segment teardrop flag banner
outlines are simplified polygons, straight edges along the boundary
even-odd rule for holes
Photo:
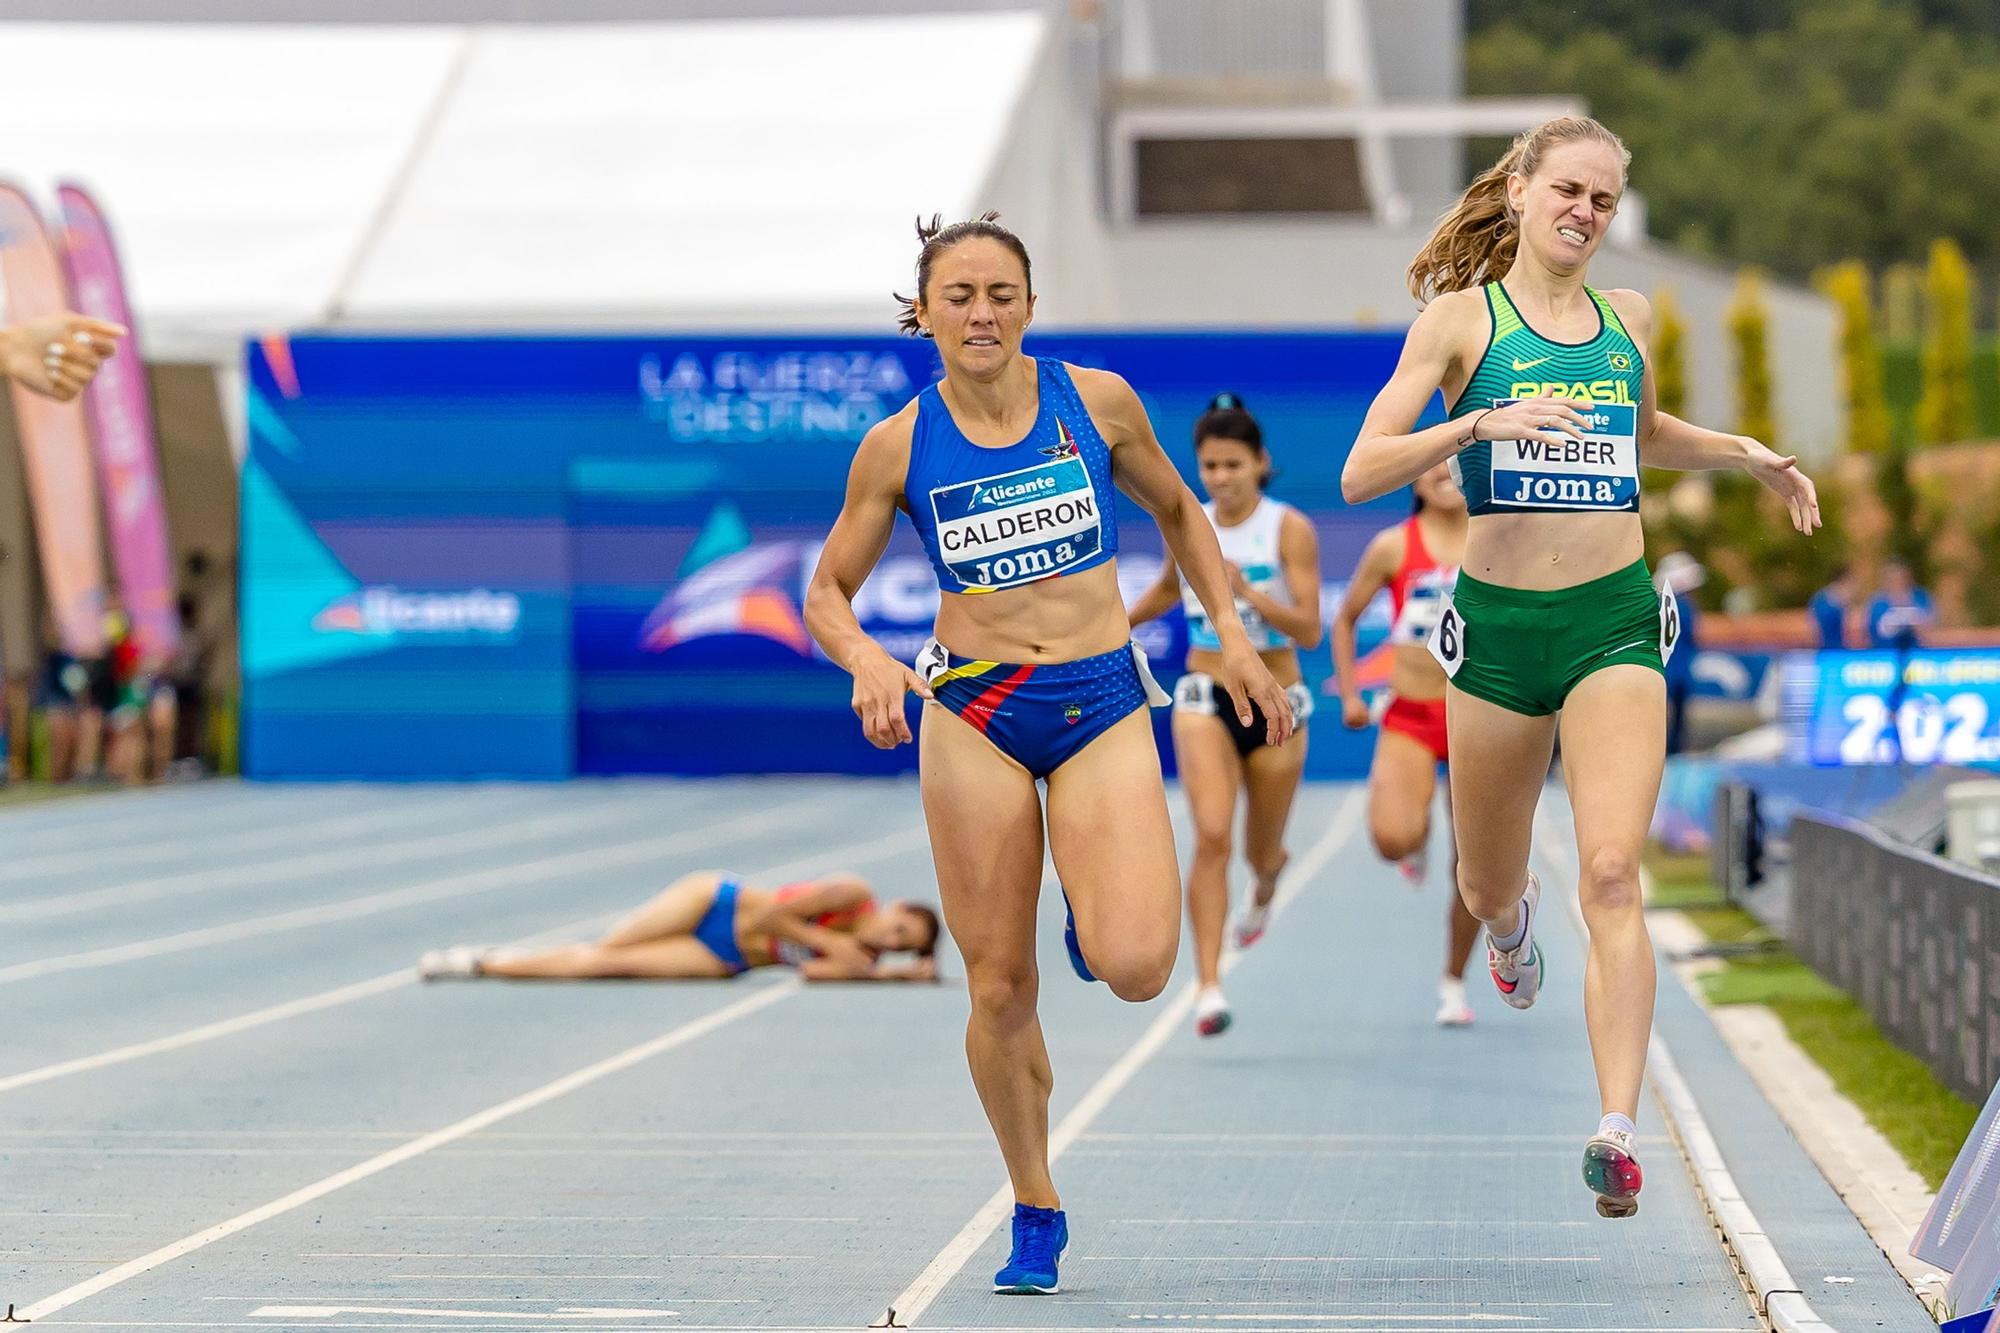
[[[104,363],[83,396],[119,591],[142,662],[161,667],[178,652],[180,634],[157,449],[146,377],[116,250],[100,209],[81,187],[65,183],[58,188],[64,255],[77,311],[133,329],[116,355]]]
[[[105,651],[105,581],[100,523],[86,419],[80,402],[59,403],[10,383],[48,597],[62,647],[77,658],[96,658]],[[0,287],[4,288],[7,323],[23,323],[70,308],[62,266],[36,208],[17,187],[0,183]]]

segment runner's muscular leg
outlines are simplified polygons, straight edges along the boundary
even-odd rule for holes
[[[1658,798],[1665,753],[1665,690],[1661,673],[1649,667],[1622,663],[1587,676],[1570,694],[1562,715],[1563,769],[1575,818],[1579,872],[1578,893],[1590,940],[1585,982],[1585,1012],[1604,1111],[1636,1116],[1656,996],[1655,962],[1645,920],[1639,880],[1639,860]]]
[[[1447,722],[1451,760],[1448,769],[1457,844],[1459,889],[1469,911],[1497,935],[1506,936],[1519,924],[1515,909],[1525,891],[1534,813],[1553,751],[1556,723],[1554,716],[1529,717],[1501,707],[1448,686]]]
[[[925,704],[919,738],[921,783],[944,920],[963,959],[972,1007],[965,1045],[973,1080],[1005,1160],[1017,1201],[1037,1207],[1061,1207],[1048,1167],[1048,1104],[1054,1078],[1037,1014],[1036,914],[1043,864],[1042,813],[1034,779],[963,720],[939,704]]]
[[[1371,839],[1380,857],[1391,862],[1413,855],[1427,844],[1430,828],[1430,805],[1435,792],[1437,760],[1429,748],[1405,734],[1385,729],[1378,734],[1368,780],[1368,816]]]
[[[647,902],[617,922],[598,943],[615,948],[693,933],[714,901],[717,886],[725,876],[716,871],[698,871],[680,877]]]
[[[1301,727],[1281,747],[1258,747],[1242,762],[1248,799],[1245,823],[1245,851],[1265,903],[1275,888],[1277,878],[1290,858],[1284,842],[1289,820],[1307,756],[1309,732]]]
[[[1194,847],[1186,879],[1186,908],[1195,948],[1200,985],[1219,984],[1219,966],[1229,902],[1228,877],[1242,766],[1225,724],[1213,716],[1178,711],[1171,720],[1180,778],[1194,824]]]
[[[1092,971],[1121,998],[1135,1002],[1153,998],[1165,987],[1178,949],[1180,884],[1175,846],[1150,716],[1142,707],[1113,725],[1051,774],[1048,780],[1048,830],[1055,865],[1075,912],[1079,943]]]
[[[1462,895],[1454,891],[1449,897],[1447,908],[1448,917],[1444,973],[1462,980],[1478,940],[1481,925],[1466,906]],[[1446,818],[1446,832],[1450,853],[1450,882],[1457,883],[1457,843],[1450,791],[1448,782],[1443,795]]]

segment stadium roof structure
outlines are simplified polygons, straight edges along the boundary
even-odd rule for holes
[[[9,23],[9,74],[0,84],[0,171],[47,199],[59,178],[90,185],[117,227],[149,352],[158,359],[233,358],[245,333],[276,327],[689,326],[888,326],[891,290],[909,284],[917,210],[964,217],[1022,168],[1010,142],[1047,60],[1052,27],[1046,13],[1005,11],[717,21],[507,25]],[[978,78],[954,82],[936,56],[964,51]]]

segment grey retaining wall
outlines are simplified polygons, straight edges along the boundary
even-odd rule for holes
[[[1800,813],[1791,826],[1792,881],[1788,936],[1793,949],[1815,970],[1856,997],[1892,1041],[1925,1061],[1944,1084],[1975,1105],[1983,1105],[2000,1073],[2000,880],[1903,844],[1869,825],[1829,815]]]

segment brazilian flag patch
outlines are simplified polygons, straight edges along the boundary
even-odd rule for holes
[[[1608,353],[1609,364],[1614,371],[1629,372],[1632,368],[1631,358],[1628,354],[1616,352]]]

